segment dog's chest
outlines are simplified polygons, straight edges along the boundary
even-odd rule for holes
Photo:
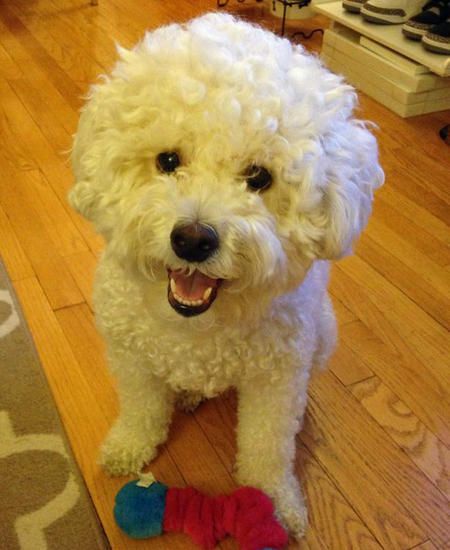
[[[150,338],[148,342],[149,361],[148,366],[154,373],[162,378],[175,390],[199,391],[208,396],[214,395],[224,390],[228,387],[247,370],[243,357],[245,353],[242,345],[238,345],[230,338],[222,339],[206,334],[202,337],[190,338],[179,334],[175,337]]]
[[[224,330],[192,334],[154,323],[146,323],[142,322],[118,326],[114,324],[104,335],[113,339],[126,355],[131,355],[140,364],[140,368],[148,369],[177,391],[183,390],[199,392],[209,398],[233,386],[238,386],[241,380],[247,380],[263,372],[269,382],[273,376],[278,376],[281,369],[298,366],[301,361],[298,328],[287,331],[274,330],[273,326],[246,334],[241,330]]]
[[[298,354],[298,350],[287,350],[275,340],[258,333],[243,336],[239,331],[222,332],[214,334],[206,333],[202,335],[188,336],[182,334],[161,336],[153,335],[146,339],[146,346],[148,357],[148,368],[163,379],[175,390],[199,391],[206,396],[212,396],[223,391],[231,386],[238,385],[240,380],[247,379],[262,371],[266,372],[268,377],[282,365],[292,361],[292,356]]]

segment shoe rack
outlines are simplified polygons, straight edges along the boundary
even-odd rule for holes
[[[450,109],[450,56],[436,54],[426,51],[420,43],[410,40],[403,36],[400,25],[379,25],[367,22],[358,14],[350,13],[343,9],[341,1],[321,2],[313,2],[312,7],[315,12],[325,15],[331,22],[330,28],[325,32],[321,55],[328,67],[335,72],[343,74],[356,88],[366,93],[401,116],[406,117]]]

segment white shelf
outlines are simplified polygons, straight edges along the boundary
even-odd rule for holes
[[[424,49],[420,42],[415,42],[404,37],[401,31],[401,25],[379,25],[367,22],[358,14],[352,14],[343,9],[341,0],[333,2],[317,3],[312,4],[314,11],[323,15],[334,21],[343,25],[357,32],[426,67],[432,72],[442,76],[450,76],[450,56],[431,53]]]

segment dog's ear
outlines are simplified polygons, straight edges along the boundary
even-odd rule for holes
[[[97,112],[97,102],[90,98],[82,111],[77,132],[75,136],[71,156],[72,165],[75,178],[75,182],[68,194],[68,200],[70,205],[83,216],[94,223],[96,230],[108,240],[116,222],[116,207],[120,198],[109,185],[108,174],[104,167],[106,160],[100,152],[104,149],[98,146],[101,138],[101,124]]]
[[[71,206],[90,221],[94,221],[99,197],[99,191],[95,183],[95,173],[93,168],[90,170],[86,162],[86,157],[90,147],[92,147],[95,140],[96,128],[95,120],[96,116],[95,111],[95,107],[91,104],[92,100],[92,95],[82,110],[76,134],[75,133],[71,155],[72,166],[75,178],[75,182],[68,195],[68,199]]]
[[[322,221],[324,232],[319,249],[319,257],[326,259],[336,259],[345,256],[351,252],[353,242],[365,227],[371,212],[374,190],[383,184],[384,174],[378,162],[378,150],[375,138],[363,122],[355,120],[347,120],[337,124],[323,139],[322,144],[324,149],[327,168],[326,173],[327,182],[322,205],[323,209],[322,213],[324,217]]]
[[[71,162],[75,178],[75,182],[68,195],[68,199],[71,206],[87,219],[94,222],[98,231],[105,236],[109,230],[109,224],[114,223],[113,208],[114,204],[118,199],[111,190],[104,170],[105,156],[103,152],[108,145],[108,138],[106,130],[111,125],[110,121],[116,116],[115,105],[111,100],[114,95],[114,86],[111,77],[102,75],[97,84],[92,86],[81,111],[77,131],[74,137],[71,155]],[[116,45],[119,59],[112,73],[112,77],[120,75],[135,53]]]
[[[83,216],[90,221],[94,221],[96,208],[98,200],[98,197],[96,192],[89,181],[83,180],[76,182],[69,192],[68,197],[69,202],[72,207]]]

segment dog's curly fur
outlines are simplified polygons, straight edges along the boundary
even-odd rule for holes
[[[293,468],[296,436],[306,404],[307,386],[312,367],[324,365],[335,344],[335,319],[327,292],[328,260],[346,255],[370,216],[373,191],[383,181],[375,139],[363,123],[353,118],[356,97],[353,89],[327,70],[316,57],[265,30],[223,14],[209,14],[182,25],[172,24],[150,33],[131,51],[119,49],[120,59],[111,74],[93,87],[82,113],[72,155],[76,183],[70,193],[70,203],[95,224],[107,244],[98,268],[94,292],[97,323],[105,336],[111,368],[118,381],[121,412],[102,449],[102,463],[113,475],[135,472],[155,456],[157,446],[166,440],[171,413],[177,394],[191,391],[195,397],[183,396],[183,401],[194,405],[202,396],[211,397],[231,386],[239,393],[237,475],[239,482],[264,489],[274,499],[279,514],[294,535],[303,534],[307,515]],[[203,314],[186,319],[171,308],[167,296],[167,269],[171,272],[198,272],[223,281],[214,304]],[[221,241],[217,252],[202,263],[192,263],[178,257],[171,246],[170,233],[178,223],[202,222],[214,227]],[[265,193],[248,190],[245,168],[257,164],[272,172],[273,184]],[[176,171],[164,174],[156,166],[159,153],[176,150],[182,163]]]

